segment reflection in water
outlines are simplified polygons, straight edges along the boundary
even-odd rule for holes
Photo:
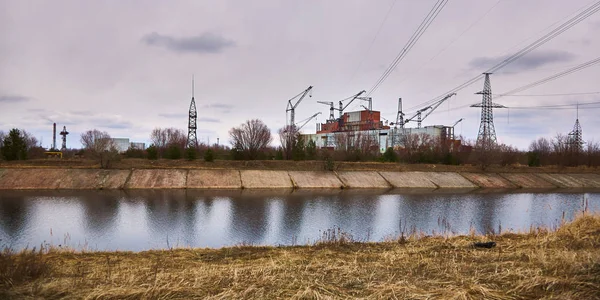
[[[58,191],[0,192],[0,245],[22,248],[34,246],[44,242],[56,244],[67,243],[71,246],[103,250],[107,249],[136,250],[172,247],[218,247],[243,243],[258,244],[298,244],[315,241],[324,230],[339,228],[351,234],[355,239],[377,241],[397,235],[401,232],[445,233],[466,234],[471,228],[480,233],[502,230],[520,231],[539,226],[557,226],[564,215],[567,221],[583,210],[585,198],[590,211],[600,211],[600,194],[556,194],[464,193],[458,194],[438,193],[422,193],[400,194],[396,192],[381,194],[370,191],[288,191],[268,192],[246,191],[158,190],[138,191]]]
[[[26,221],[29,208],[28,207],[28,201],[23,201],[23,198],[15,195],[3,195],[0,191],[0,225],[3,233],[10,237],[18,235],[24,228]],[[0,233],[0,240],[4,236]],[[0,246],[2,246],[2,242],[0,242]]]

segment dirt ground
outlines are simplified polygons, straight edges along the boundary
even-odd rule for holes
[[[112,169],[161,169],[170,168],[193,169],[229,169],[252,170],[276,170],[299,171],[322,171],[327,169],[324,161],[293,161],[271,160],[242,161],[226,160],[217,160],[213,162],[207,162],[200,160],[191,161],[183,160],[172,160],[162,159],[158,160],[136,159],[123,159],[113,163]],[[415,171],[456,172],[478,172],[501,173],[600,173],[600,168],[548,166],[544,167],[530,167],[525,165],[497,166],[489,166],[484,172],[479,166],[467,165],[461,165],[457,166],[451,165],[419,164],[389,163],[371,162],[334,162],[334,170],[339,171],[364,170],[383,171]],[[37,159],[24,161],[0,161],[0,168],[101,168],[96,161],[83,159]]]

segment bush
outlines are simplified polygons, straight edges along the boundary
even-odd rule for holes
[[[130,147],[125,151],[124,156],[128,158],[144,158],[144,151],[140,149],[131,147]]]
[[[166,158],[175,160],[183,158],[182,157],[182,155],[181,150],[179,146],[174,144],[172,144],[168,146],[166,153]]]
[[[154,145],[150,145],[146,150],[147,155],[148,159],[153,160],[157,160],[158,158],[158,150],[156,146]]]
[[[305,158],[308,160],[313,160],[315,159],[317,155],[317,151],[316,144],[314,140],[310,140],[307,144],[305,148],[305,154],[306,152]]]
[[[185,152],[186,158],[187,160],[192,161],[196,159],[197,159],[197,152],[195,148],[186,148]]]
[[[528,163],[529,166],[532,167],[537,167],[541,166],[541,162],[540,153],[531,151],[527,153]]]
[[[395,152],[392,147],[388,147],[384,153],[381,157],[381,161],[386,162],[397,162],[398,160],[397,154]]]
[[[213,150],[209,148],[204,153],[204,161],[209,162],[213,162],[214,160],[214,154]]]

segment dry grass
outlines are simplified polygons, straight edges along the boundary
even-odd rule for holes
[[[413,236],[383,243],[355,243],[339,232],[324,234],[322,241],[310,246],[284,247],[234,247],[218,249],[182,249],[134,253],[128,252],[80,252],[50,249],[41,254],[29,251],[25,254],[3,253],[0,277],[0,298],[23,298],[154,299],[191,299],[198,298],[221,299],[260,298],[333,299],[337,298],[434,299],[519,299],[523,298],[570,299],[600,299],[600,215],[580,217],[556,230],[536,229],[523,234],[509,233],[496,236],[421,237]],[[471,246],[473,241],[495,240],[498,246],[491,249],[476,249]],[[19,268],[39,271],[31,272],[7,272],[7,265],[17,266],[21,264],[44,265],[40,267]]]

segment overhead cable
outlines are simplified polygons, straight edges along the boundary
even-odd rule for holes
[[[434,20],[444,7],[447,4],[448,0],[438,0],[434,6],[430,11],[402,49],[397,55],[392,62],[367,93],[367,96],[370,96],[387,78],[394,70],[398,64],[402,61],[425,32],[429,27]]]

